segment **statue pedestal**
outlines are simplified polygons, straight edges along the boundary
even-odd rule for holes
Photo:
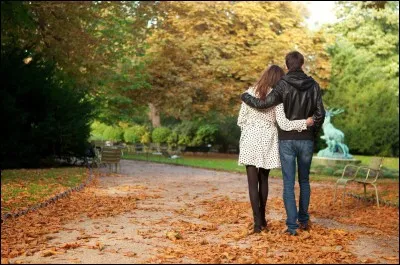
[[[356,159],[354,159],[332,158],[320,157],[314,156],[312,160],[312,164],[315,165],[319,165],[330,166],[334,167],[339,165],[344,167],[345,165],[350,164],[354,164],[356,165],[361,163],[361,161]]]

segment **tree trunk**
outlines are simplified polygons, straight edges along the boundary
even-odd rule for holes
[[[153,103],[150,103],[148,104],[150,109],[149,116],[150,119],[154,128],[159,127],[161,126],[159,110],[157,108]]]

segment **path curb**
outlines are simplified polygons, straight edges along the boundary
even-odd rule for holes
[[[70,188],[67,190],[58,194],[57,194],[43,202],[40,202],[32,206],[31,206],[27,209],[21,210],[15,213],[7,213],[2,215],[1,218],[1,223],[4,223],[7,219],[12,218],[16,218],[26,214],[30,212],[33,212],[41,208],[47,207],[49,205],[56,202],[57,201],[68,196],[73,192],[81,191],[81,190],[92,182],[94,178],[92,166],[88,165],[89,172],[89,176],[84,182],[77,186]]]

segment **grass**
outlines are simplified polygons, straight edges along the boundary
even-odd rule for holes
[[[187,156],[183,158],[173,159],[168,158],[158,155],[154,155],[148,154],[150,155],[140,154],[126,154],[122,157],[125,159],[140,160],[156,162],[170,164],[175,164],[188,166],[202,168],[220,170],[234,172],[245,173],[245,166],[238,166],[237,159],[227,158],[215,158]]]
[[[2,170],[1,179],[1,213],[12,212],[31,206],[48,198],[60,192],[62,192],[83,182],[83,180],[87,178],[86,168],[74,167],[70,167],[68,168],[33,169]]]
[[[167,158],[159,155],[152,155],[150,154],[146,156],[145,154],[125,154],[123,157],[124,159],[139,160],[156,162],[170,164],[189,166],[193,167],[209,169],[225,171],[241,173],[245,173],[246,171],[245,167],[238,165],[238,162],[236,158],[226,158],[204,157],[185,156],[184,158],[174,159]],[[338,178],[331,176],[318,174],[314,174],[311,178],[315,181],[320,181],[333,180]],[[282,174],[280,169],[272,169],[270,175],[270,176],[282,178]]]
[[[246,171],[244,166],[239,166],[237,162],[237,158],[224,158],[206,157],[185,156],[184,158],[174,159],[167,158],[159,155],[133,154],[125,154],[122,158],[127,159],[140,160],[157,162],[171,164],[175,164],[195,167],[202,168],[220,170],[234,172],[245,173]],[[399,163],[399,158],[385,158],[383,164],[385,167],[398,170],[399,168],[398,161]],[[332,179],[337,179],[337,177],[334,177],[328,174],[315,174],[311,177],[313,177],[317,180],[323,179],[327,180]],[[372,157],[364,156],[356,156],[356,159],[360,159],[362,164],[367,165]],[[271,170],[271,175],[275,176],[282,177],[281,169]],[[312,164],[311,169],[314,168]]]
[[[394,169],[399,170],[399,158],[397,157],[384,157],[383,164],[383,166],[390,169]],[[372,157],[373,156],[368,156],[354,155],[354,158],[360,160],[362,165],[367,165],[369,164]]]
[[[203,157],[185,156],[184,158],[174,159],[167,158],[159,155],[131,154],[126,154],[122,157],[125,159],[149,161],[161,163],[180,165],[217,170],[232,172],[245,173],[246,171],[244,166],[239,166],[237,162],[237,158],[227,158]],[[399,181],[398,177],[395,179],[387,179],[385,178],[379,179],[378,187],[380,198],[398,205],[399,201],[399,191],[398,187]],[[327,182],[333,185],[339,177],[335,176],[318,173],[310,173],[310,180],[313,182]],[[399,158],[389,158],[384,160],[384,166],[393,169],[398,169],[398,164]],[[351,187],[351,191],[357,194],[363,194],[363,186],[355,183]],[[270,176],[280,178],[282,178],[282,174],[280,169],[275,169],[271,171]],[[356,159],[360,159],[364,165],[368,165],[369,161],[372,157],[362,156],[356,156]],[[367,192],[367,196],[371,197],[374,195],[372,187],[368,185]],[[311,169],[316,169],[312,164]]]

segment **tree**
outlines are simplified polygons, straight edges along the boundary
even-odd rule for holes
[[[150,104],[154,120],[158,119],[157,112],[180,119],[192,119],[213,110],[226,114],[236,114],[238,110],[238,96],[245,88],[254,83],[264,69],[270,64],[278,64],[284,67],[284,57],[287,52],[297,49],[307,54],[310,62],[307,69],[310,73],[318,73],[322,68],[321,80],[326,80],[329,75],[329,64],[323,65],[319,62],[326,62],[328,56],[324,51],[322,34],[311,35],[303,24],[304,13],[298,4],[287,2],[159,2],[157,16],[153,21],[153,33],[146,38],[149,47],[144,58],[149,76],[150,87],[142,90],[131,90],[125,95],[136,101]],[[159,126],[158,121],[152,125]]]
[[[54,65],[42,60],[40,54],[31,57],[24,51],[18,49],[10,50],[1,49],[1,83],[0,97],[2,109],[3,128],[0,154],[3,168],[16,167],[34,167],[39,166],[43,159],[68,156],[83,157],[88,146],[87,140],[90,133],[90,123],[94,115],[92,102],[83,91],[75,88],[76,84],[65,79],[62,73],[58,73]]]
[[[102,111],[101,118],[107,121],[117,118],[123,119],[132,112],[132,100],[123,96],[120,91],[141,88],[147,84],[142,70],[144,66],[136,59],[144,54],[145,48],[144,40],[148,29],[147,24],[153,15],[152,10],[156,2],[95,1],[59,2],[37,1],[21,2],[1,1],[1,39],[2,47],[16,47],[34,54],[40,53],[45,60],[54,62],[58,70],[63,72],[77,83],[79,88],[87,90],[97,102]]]
[[[387,2],[384,8],[376,8],[368,2],[340,2],[338,8],[341,21],[328,30],[336,37],[336,42],[329,50],[332,57],[332,72],[331,83],[325,98],[326,102],[329,106],[343,108],[347,111],[335,120],[336,126],[344,131],[350,152],[375,155],[399,155],[399,139],[398,92],[399,64],[398,35],[399,31],[398,20],[398,3],[392,2]]]

